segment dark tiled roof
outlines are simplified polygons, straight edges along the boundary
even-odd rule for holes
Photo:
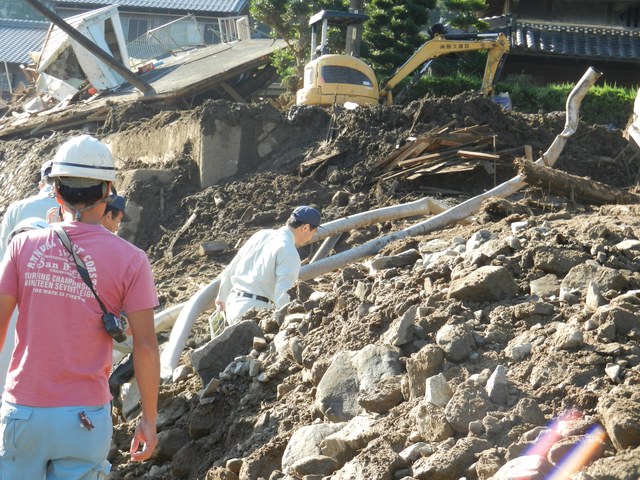
[[[515,22],[510,29],[511,33],[510,40],[512,48],[517,51],[523,49],[531,53],[554,54],[583,58],[594,58],[640,62],[640,31],[627,30],[610,28],[572,25],[558,25],[526,22]]]
[[[239,14],[243,11],[248,4],[248,0],[107,0],[53,0],[54,4],[59,7],[66,6],[75,6],[93,8],[97,8],[102,6],[113,5],[125,7],[150,9],[159,10],[165,9],[170,10],[177,10],[194,13],[199,12],[203,12]]]
[[[0,19],[0,61],[5,61],[11,63],[32,63],[27,52],[34,51],[40,51],[46,34],[50,24],[47,22],[24,20],[6,19]]]

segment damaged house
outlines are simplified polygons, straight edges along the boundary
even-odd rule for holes
[[[74,0],[47,2],[57,15],[78,24],[77,18],[84,19],[79,23],[100,22],[95,20],[85,20],[96,12],[110,6],[119,14],[118,27],[114,27],[110,35],[117,34],[117,42],[125,42],[131,65],[143,63],[147,59],[157,57],[176,49],[230,42],[251,37],[248,14],[248,0],[117,0],[109,2],[92,0],[78,1]],[[9,99],[20,83],[27,84],[36,79],[33,69],[38,61],[30,53],[48,49],[47,55],[60,46],[60,39],[47,34],[50,22],[33,20],[40,17],[26,3],[22,5],[10,3],[4,9],[0,2],[0,15],[14,18],[0,18],[0,87],[3,98]],[[111,53],[118,57],[122,47],[118,47]],[[108,40],[113,44],[115,37]],[[39,58],[42,67],[43,58]],[[47,64],[48,69],[55,68]],[[44,45],[46,39],[49,45]]]
[[[0,19],[0,58],[1,62],[0,75],[0,95],[3,100],[8,100],[16,89],[21,88],[28,82],[29,71],[25,71],[25,66],[34,62],[28,53],[38,51],[42,48],[43,42],[49,26],[49,22],[17,19]]]

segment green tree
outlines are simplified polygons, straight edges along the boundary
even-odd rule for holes
[[[268,26],[272,31],[274,37],[282,38],[289,47],[287,51],[279,53],[276,57],[276,67],[283,80],[292,90],[296,89],[299,81],[302,77],[304,70],[304,66],[309,60],[310,36],[309,17],[321,9],[348,11],[348,0],[252,0],[250,4],[250,13],[254,20]]]
[[[404,63],[427,38],[423,31],[428,29],[429,15],[429,9],[436,7],[436,0],[370,0],[365,6],[365,12],[370,18],[365,24],[362,51],[364,59],[368,61],[380,77],[387,76]]]
[[[444,6],[449,12],[449,19],[452,26],[468,32],[473,28],[479,31],[485,30],[489,27],[488,23],[479,19],[479,16],[487,10],[488,6],[485,0],[444,0]]]

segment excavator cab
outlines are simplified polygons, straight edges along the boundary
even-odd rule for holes
[[[322,105],[343,104],[348,101],[363,105],[367,104],[374,105],[378,103],[378,83],[374,72],[371,67],[355,56],[348,54],[330,54],[328,48],[328,26],[335,26],[347,27],[360,25],[368,19],[367,15],[355,13],[323,10],[312,16],[309,22],[311,29],[311,61],[305,66],[303,82],[303,88],[297,91],[297,105]]]

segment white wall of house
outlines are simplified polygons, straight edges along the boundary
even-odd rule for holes
[[[199,35],[207,45],[238,40],[238,35],[237,20],[247,16],[218,17],[202,16],[195,16],[200,31]],[[120,11],[120,17],[127,42],[130,42],[138,38],[147,32],[182,18],[182,16],[156,13],[136,13],[124,11]],[[79,9],[58,8],[57,13],[64,18],[81,13]]]

